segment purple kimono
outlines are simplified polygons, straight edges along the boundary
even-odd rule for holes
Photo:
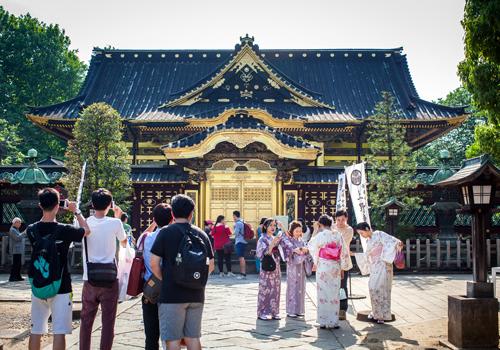
[[[257,306],[257,316],[261,318],[275,317],[279,316],[281,281],[281,275],[279,251],[276,249],[271,253],[276,263],[276,271],[268,272],[261,269],[259,277],[258,303]],[[270,237],[266,234],[263,234],[257,243],[256,254],[257,258],[262,259],[267,251],[274,237]]]
[[[287,263],[287,281],[286,304],[286,312],[290,315],[305,315],[305,309],[306,279],[306,273],[310,275],[312,267],[312,257],[309,253],[301,255],[294,253],[293,250],[299,248],[306,247],[306,243],[301,240],[298,240],[292,237],[287,237],[282,239],[280,244],[283,249],[285,259]]]

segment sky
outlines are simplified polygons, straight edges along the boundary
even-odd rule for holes
[[[93,47],[111,46],[122,49],[232,49],[246,33],[255,37],[255,42],[261,49],[322,49],[345,48],[394,48],[404,46],[414,83],[421,98],[434,101],[461,85],[457,75],[457,65],[463,58],[463,29],[460,24],[463,14],[465,0],[256,0],[248,1],[222,0],[0,0],[0,4],[8,11],[17,15],[28,13],[44,22],[60,24],[72,41],[71,48],[78,50],[79,57],[85,62],[89,61]]]

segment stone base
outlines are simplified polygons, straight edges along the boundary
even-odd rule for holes
[[[369,318],[368,317],[368,316],[371,312],[371,310],[365,310],[363,311],[359,311],[357,314],[356,319],[360,321],[367,322],[375,322],[377,321]],[[394,314],[391,314],[391,319],[389,320],[384,320],[384,322],[392,322],[396,320],[396,319]]]
[[[497,349],[499,342],[498,319],[498,300],[495,298],[470,298],[463,296],[450,296],[448,298],[448,339],[449,343],[459,349]]]

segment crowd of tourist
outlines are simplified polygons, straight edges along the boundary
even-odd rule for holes
[[[183,344],[189,349],[201,349],[201,324],[205,298],[205,287],[209,276],[214,270],[214,258],[216,256],[219,276],[246,279],[246,259],[249,240],[256,238],[255,260],[259,279],[257,305],[257,319],[263,321],[280,320],[281,262],[286,265],[286,317],[301,318],[305,315],[306,278],[315,273],[317,289],[317,323],[320,328],[339,329],[339,320],[345,319],[348,305],[347,283],[349,271],[353,267],[350,246],[355,231],[366,240],[365,256],[370,271],[369,288],[372,306],[371,318],[379,324],[391,319],[390,305],[392,278],[392,264],[398,251],[402,249],[402,242],[382,231],[373,231],[367,222],[358,223],[354,229],[348,225],[348,213],[344,210],[337,210],[334,218],[323,214],[310,230],[302,219],[292,221],[286,228],[277,218],[262,218],[255,232],[237,210],[233,212],[234,225],[231,230],[222,214],[214,222],[207,220],[203,231],[192,224],[195,206],[192,199],[184,195],[173,196],[170,204],[160,203],[152,210],[153,222],[137,239],[133,239],[131,227],[127,224],[128,216],[115,204],[111,193],[105,189],[97,189],[91,195],[92,215],[85,219],[76,202],[62,201],[57,190],[47,187],[39,192],[39,205],[43,213],[41,219],[20,233],[21,219],[14,218],[9,234],[9,249],[14,258],[10,281],[21,281],[21,267],[22,241],[26,236],[32,245],[32,257],[28,274],[32,291],[32,327],[29,345],[30,349],[39,349],[42,335],[48,332],[48,319],[52,317],[53,349],[65,349],[65,335],[72,333],[72,287],[67,258],[70,245],[75,242],[83,242],[83,282],[79,349],[91,349],[92,329],[99,305],[102,311],[102,326],[99,349],[112,349],[119,290],[117,274],[117,249],[133,246],[143,265],[139,281],[142,298],[142,306],[146,349],[159,349],[159,344],[168,349],[180,349]],[[73,213],[77,222],[76,226],[58,223],[55,218],[61,207]],[[232,253],[238,258],[239,268],[237,275],[232,272]]]

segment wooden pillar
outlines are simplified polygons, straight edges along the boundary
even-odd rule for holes
[[[356,140],[356,151],[357,161],[359,164],[362,160],[362,138],[365,127],[365,124],[362,124],[362,125],[357,128],[356,128],[355,132]]]
[[[201,172],[198,177],[199,181],[199,189],[200,187],[199,196],[199,212],[200,210],[199,217],[199,223],[200,227],[204,227],[204,225],[203,224],[209,214],[206,210],[207,206],[207,201],[210,199],[206,198],[207,196],[207,181],[206,174],[205,172]]]

